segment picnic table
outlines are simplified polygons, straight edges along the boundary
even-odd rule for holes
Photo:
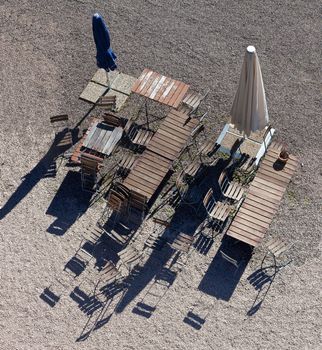
[[[169,106],[176,108],[181,104],[188,91],[190,86],[182,82],[165,76],[146,68],[134,84],[132,88],[132,92],[140,95]]]

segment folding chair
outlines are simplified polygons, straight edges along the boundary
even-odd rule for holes
[[[121,262],[128,270],[129,272],[135,266],[139,264],[141,259],[142,253],[141,253],[135,248],[131,246],[127,246],[127,247],[118,253],[117,254],[119,257]]]
[[[232,206],[222,202],[218,201],[216,201],[213,195],[213,191],[214,190],[210,189],[209,190],[204,198],[203,203],[203,205],[207,213],[207,217],[209,222],[215,225],[213,225],[212,229],[216,229],[214,230],[219,233],[222,231],[223,227],[224,224],[232,210]]]
[[[245,190],[243,186],[239,183],[236,181],[229,181],[228,177],[225,171],[223,171],[220,176],[218,182],[224,197],[234,202],[237,202],[241,200],[244,194]]]
[[[190,110],[189,115],[194,114],[195,114],[201,103],[207,96],[209,92],[209,91],[203,96],[199,93],[192,92],[188,92],[187,94],[182,101],[183,105],[187,106],[189,109]]]
[[[149,248],[153,251],[153,250],[160,251],[166,245],[167,241],[163,236],[162,238],[162,233],[165,231],[163,230],[167,228],[171,225],[170,224],[169,222],[158,218],[152,218],[154,225],[153,231],[148,237],[144,243],[144,249]],[[159,232],[158,228],[162,228]]]
[[[261,265],[261,269],[264,269],[264,266],[263,267],[264,262],[268,255],[272,256],[273,262],[273,266],[266,266],[265,268],[273,267],[275,271],[275,273],[281,268],[285,266],[290,263],[290,261],[282,265],[277,265],[277,258],[281,256],[284,252],[288,250],[291,246],[279,238],[273,238],[266,244],[267,251],[262,261]]]

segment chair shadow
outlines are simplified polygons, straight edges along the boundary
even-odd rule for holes
[[[59,302],[60,298],[61,297],[57,295],[48,288],[45,288],[43,292],[39,295],[40,299],[41,299],[45,302],[51,307],[53,307]]]
[[[91,193],[83,191],[81,185],[81,173],[74,171],[69,171],[66,176],[54,197],[47,210],[46,214],[56,217],[55,221],[48,227],[47,232],[61,236],[73,225],[75,221],[85,213],[89,206],[92,195]]]
[[[277,273],[275,268],[273,273],[268,273],[269,269],[267,268],[260,268],[254,272],[250,276],[246,277],[249,282],[258,292],[255,298],[251,307],[247,312],[247,316],[252,316],[259,311],[273,283]]]
[[[251,252],[252,250],[250,246],[241,242],[235,242],[228,237],[225,236],[222,241],[221,245],[206,272],[198,287],[199,290],[204,293],[225,301],[229,301],[251,257]],[[238,261],[238,267],[236,267],[222,257],[220,252],[221,250],[234,259]]]
[[[82,312],[89,316],[93,314],[94,312],[103,307],[103,303],[97,299],[94,295],[90,295],[85,292],[79,287],[78,286],[74,288],[74,289],[70,294],[71,299],[72,299],[77,303],[79,307]]]
[[[219,175],[218,168],[214,169],[208,169],[206,177],[198,183],[198,192],[199,200],[195,198],[193,206],[184,204],[179,206],[176,210],[174,215],[171,220],[170,227],[164,230],[162,237],[163,238],[170,243],[175,239],[176,235],[180,232],[193,235],[206,217],[206,211],[201,209],[199,215],[196,215],[202,200],[209,188],[209,178],[213,179],[214,174],[218,177]],[[157,278],[158,275],[174,257],[176,253],[173,249],[166,247],[163,248],[161,253],[157,250],[153,250],[145,263],[137,273],[132,278],[131,282],[121,300],[115,310],[116,314],[123,312],[127,305],[139,295],[153,279]],[[133,312],[139,313],[143,316],[147,317],[154,311],[152,306],[141,303],[139,308]]]
[[[140,300],[132,310],[132,312],[138,315],[142,316],[146,318],[150,318],[155,310],[156,310],[158,305],[165,296],[170,288],[174,282],[176,278],[177,274],[176,272],[171,270],[171,266],[169,267],[162,267],[160,271],[155,275],[154,281],[148,289],[146,293],[143,297],[141,301]]]
[[[0,210],[0,220],[2,219],[14,209],[28,194],[37,184],[41,179],[48,177],[54,177],[56,174],[56,162],[57,158],[67,151],[70,146],[60,147],[57,146],[64,137],[68,130],[66,129],[56,135],[54,140],[47,152],[34,168],[27,174],[22,178],[22,182]],[[77,137],[78,129],[72,130],[73,140]]]
[[[189,311],[183,321],[185,323],[197,330],[200,330],[204,324],[206,320],[198,315],[194,313],[191,311]]]

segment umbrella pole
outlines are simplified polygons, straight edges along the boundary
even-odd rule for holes
[[[108,88],[109,91],[111,87],[111,86],[108,73],[108,70],[105,70],[106,75],[106,79]]]
[[[145,109],[146,119],[147,129],[149,129],[149,125],[148,110],[148,102],[146,98],[145,103]]]

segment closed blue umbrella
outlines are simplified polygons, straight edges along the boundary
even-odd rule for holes
[[[97,66],[106,70],[106,71],[113,70],[117,68],[115,61],[116,60],[116,56],[112,50],[110,46],[110,38],[108,29],[103,19],[100,14],[97,13],[93,15],[92,25],[94,40],[96,45],[97,53],[96,57],[97,61]]]

